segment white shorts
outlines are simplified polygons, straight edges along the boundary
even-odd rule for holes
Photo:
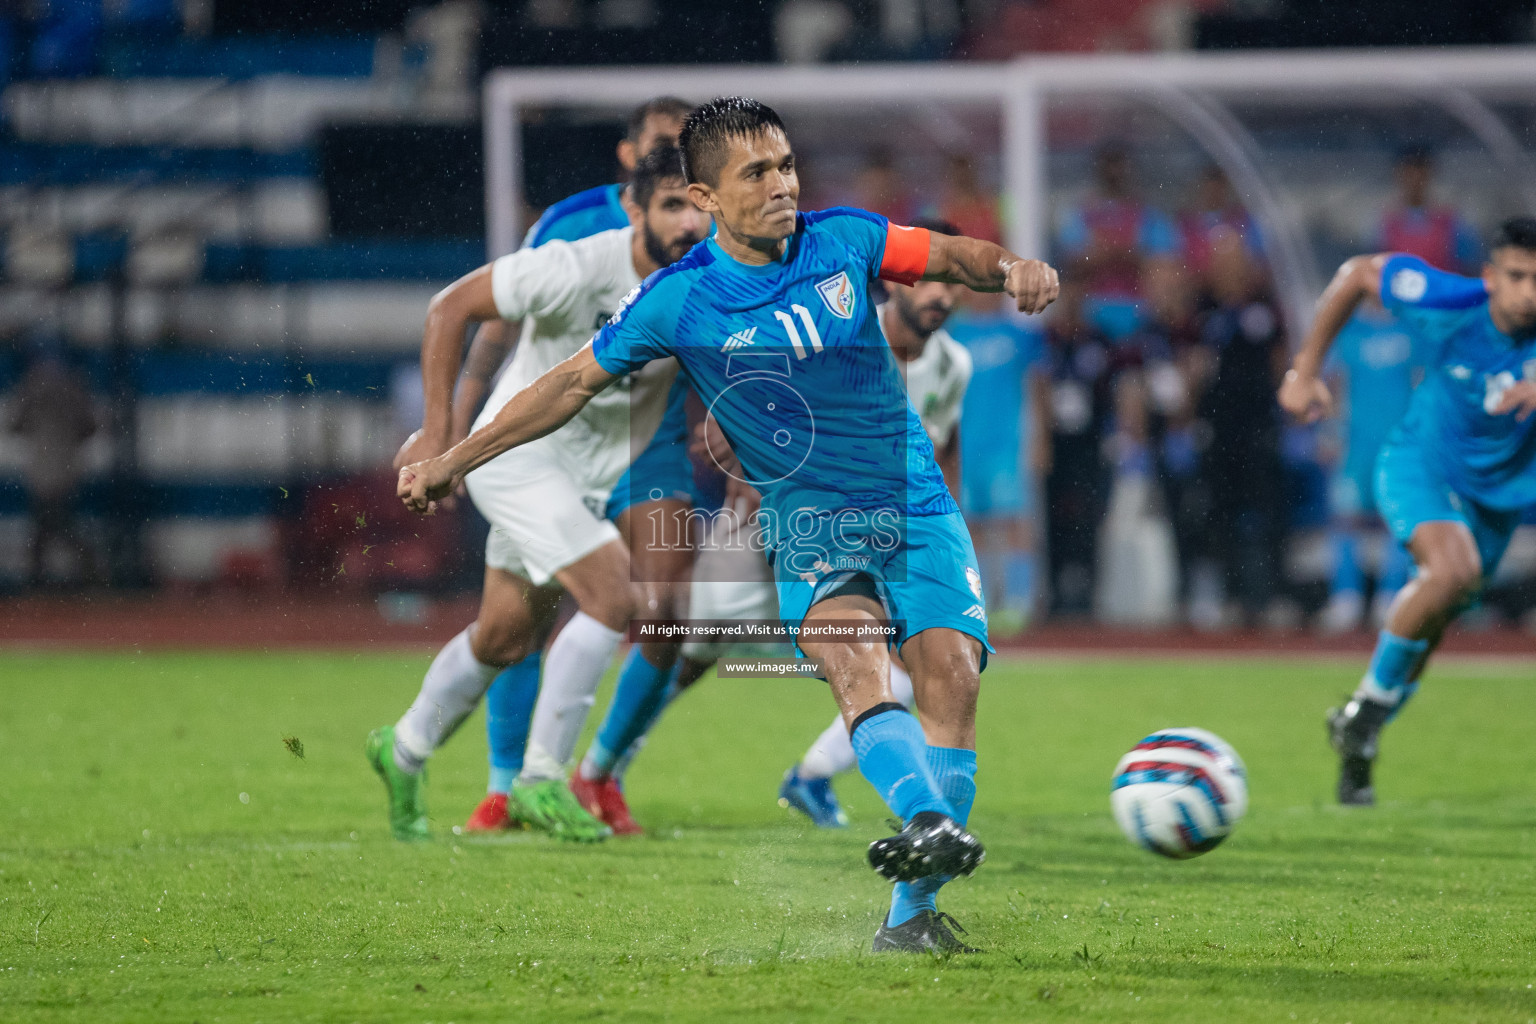
[[[609,542],[620,539],[615,525],[600,516],[608,498],[608,490],[584,489],[565,469],[538,450],[517,449],[504,453],[468,475],[465,482],[472,501],[490,525],[485,558],[487,567],[517,574],[537,586],[545,585],[559,572]]]
[[[772,573],[762,552],[746,545],[744,534],[756,533],[755,528],[731,529],[732,521],[712,520],[698,551],[689,597],[689,617],[691,621],[714,620],[737,621],[745,620],[778,621],[778,601]],[[698,660],[711,660],[733,652],[744,655],[787,656],[792,653],[787,645],[770,642],[756,642],[689,640],[682,648],[683,655]]]

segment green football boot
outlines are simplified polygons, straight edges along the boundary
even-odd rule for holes
[[[391,831],[397,840],[414,841],[428,838],[427,812],[424,793],[425,781],[425,768],[415,775],[402,771],[394,762],[393,751],[395,740],[394,727],[388,726],[373,730],[368,736],[365,746],[365,754],[370,764],[385,784],[389,797],[389,818]]]
[[[515,780],[509,797],[507,813],[526,822],[529,827],[544,831],[559,839],[576,842],[597,842],[612,836],[612,829],[589,813],[579,802],[563,778],[527,783]]]

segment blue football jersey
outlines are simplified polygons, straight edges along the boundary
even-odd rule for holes
[[[890,225],[883,216],[860,210],[840,208],[800,215],[781,259],[764,265],[748,265],[731,258],[711,237],[677,263],[652,275],[593,340],[595,359],[609,373],[626,374],[654,359],[676,356],[683,374],[717,420],[742,464],[745,479],[762,491],[769,530],[788,523],[802,509],[826,515],[843,509],[890,510],[895,514],[932,515],[957,511],[881,330],[868,287],[877,276],[904,281],[917,280],[927,262],[928,233]]]
[[[614,184],[600,186],[577,193],[550,206],[529,229],[524,238],[523,247],[535,247],[553,239],[574,241],[605,231],[629,226],[629,219],[621,201],[623,185]]]
[[[1517,341],[1493,326],[1483,282],[1437,270],[1415,256],[1392,256],[1384,265],[1380,287],[1382,302],[1421,334],[1426,346],[1426,381],[1415,392],[1398,435],[1423,445],[1455,491],[1493,510],[1517,510],[1536,502],[1536,416],[1519,423],[1514,414],[1495,415],[1490,411],[1516,380],[1536,380],[1536,339]]]

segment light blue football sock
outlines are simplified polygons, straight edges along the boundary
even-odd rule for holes
[[[954,811],[941,792],[927,762],[925,741],[921,726],[913,715],[904,708],[895,707],[859,721],[850,738],[861,773],[874,787],[888,807],[904,822],[919,812],[934,811],[953,817]]]
[[[488,792],[506,794],[521,769],[533,711],[539,688],[542,652],[535,651],[520,661],[506,667],[494,678],[486,696],[487,715],[486,720],[490,767]]]
[[[658,668],[645,658],[638,644],[631,649],[621,669],[612,701],[595,738],[583,760],[581,768],[584,778],[601,778],[611,773],[624,754],[654,724],[666,703],[670,684],[680,670],[682,659],[677,657],[667,668]]]
[[[1394,716],[1417,690],[1416,673],[1430,645],[1428,641],[1407,639],[1383,629],[1380,633],[1369,667],[1354,695],[1356,699],[1369,700],[1393,709]]]
[[[975,796],[976,755],[974,751],[958,748],[927,746],[926,751],[927,762],[943,795],[954,809],[953,819],[965,827]],[[936,876],[909,882],[896,882],[893,886],[892,904],[886,922],[890,928],[899,925],[925,910],[936,911],[936,896],[940,888],[950,880],[952,876]]]

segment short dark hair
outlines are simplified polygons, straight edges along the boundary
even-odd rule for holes
[[[647,209],[656,189],[667,180],[685,181],[681,150],[674,146],[664,146],[656,149],[639,160],[633,170],[629,186],[632,199],[641,210]]]
[[[952,236],[960,236],[964,233],[952,222],[936,216],[919,216],[911,220],[908,226],[927,230],[934,233]]]
[[[625,138],[631,142],[638,142],[648,120],[653,116],[664,116],[682,120],[693,110],[692,105],[675,96],[656,97],[637,107],[631,114],[628,120]]]
[[[731,139],[750,139],[774,129],[784,133],[784,123],[773,109],[753,99],[741,97],[718,97],[692,110],[685,122],[679,136],[679,144],[683,152],[685,172],[689,183],[701,182],[711,186],[718,184],[719,174],[725,165]]]
[[[1529,251],[1536,252],[1536,217],[1520,216],[1505,220],[1499,227],[1493,237],[1490,246],[1490,252],[1507,247],[1514,247]]]

